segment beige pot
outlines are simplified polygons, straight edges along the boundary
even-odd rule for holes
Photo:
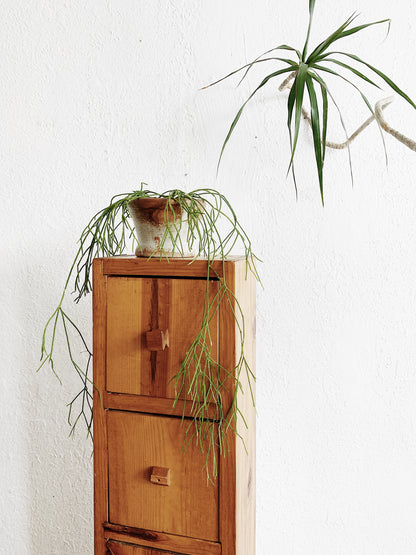
[[[148,256],[161,254],[171,257],[194,257],[198,251],[190,251],[187,243],[188,225],[187,220],[181,220],[181,209],[180,204],[175,201],[171,200],[170,208],[166,214],[165,210],[168,199],[150,198],[139,198],[129,202],[128,207],[135,226],[135,230],[139,245],[136,249],[135,256]],[[162,254],[160,248],[166,230],[166,225],[165,221],[166,215],[171,228],[171,232],[174,237],[177,244],[182,245],[183,253],[178,251],[178,245],[174,251],[171,237],[167,236],[164,241]],[[186,218],[186,213],[182,214]]]

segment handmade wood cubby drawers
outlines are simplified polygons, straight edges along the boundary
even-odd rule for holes
[[[151,259],[131,257],[94,259],[93,270],[94,369],[94,491],[95,555],[255,555],[255,413],[245,375],[240,377],[245,395],[240,390],[238,405],[246,420],[247,428],[240,419],[239,430],[244,443],[231,432],[227,433],[225,456],[220,456],[217,446],[218,476],[208,482],[204,465],[206,455],[193,440],[184,448],[185,435],[194,409],[184,390],[175,405],[175,378],[189,347],[200,332],[205,303],[216,303],[218,298],[222,299],[209,322],[210,354],[221,364],[220,378],[226,385],[223,396],[225,412],[230,407],[235,390],[232,373],[240,356],[241,334],[244,330],[244,353],[252,371],[255,363],[255,285],[253,276],[247,271],[244,257],[212,262],[208,277],[208,261],[201,259]],[[231,295],[221,297],[223,279],[231,291]],[[209,407],[208,418],[215,425],[213,403]],[[244,315],[244,329],[241,319],[235,317],[241,310]]]

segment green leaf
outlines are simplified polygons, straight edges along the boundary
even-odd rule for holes
[[[311,114],[312,130],[315,154],[321,195],[322,204],[324,204],[323,189],[323,165],[322,148],[320,127],[319,114],[319,109],[316,94],[311,75],[307,74],[306,77],[306,84],[310,100],[311,110]]]
[[[299,62],[301,59],[301,55],[300,51],[294,48],[287,45],[281,45],[279,46],[271,49],[265,52],[259,56],[252,62],[250,64],[246,64],[249,66],[246,70],[243,76],[240,80],[238,84],[238,85],[243,81],[253,65],[258,62],[261,61],[262,57],[276,50],[284,50],[294,52],[297,54]],[[289,60],[284,60],[286,61],[290,61],[292,63],[296,63]]]
[[[391,20],[389,19],[383,19],[385,20],[381,20],[373,22],[363,24],[344,31],[343,31],[339,37],[339,38],[343,38],[347,36],[349,36],[358,32],[371,26],[387,23],[388,23],[390,27]]]
[[[288,122],[287,122],[289,129],[290,132],[291,130],[291,125],[292,117],[295,101],[296,96],[295,90],[296,92],[296,81],[297,77],[295,77],[295,79],[290,91],[288,98]]]
[[[308,65],[313,65],[316,61],[321,61],[323,54],[328,47],[336,41],[351,35],[359,32],[367,28],[375,25],[379,25],[385,23],[390,23],[390,19],[386,19],[373,22],[367,23],[348,29],[346,28],[358,17],[355,13],[351,16],[345,21],[343,25],[342,25],[315,49],[309,57],[307,61]]]
[[[310,74],[312,78],[318,82],[326,91],[328,95],[331,99],[333,103],[337,110],[340,120],[342,126],[347,140],[347,146],[349,162],[351,180],[353,184],[352,162],[351,157],[350,146],[348,140],[348,134],[343,117],[342,118],[342,113],[338,105],[330,91],[325,81],[319,75],[312,71]]]
[[[327,125],[328,117],[328,94],[325,87],[320,82],[323,109],[322,110],[323,117],[322,128],[322,160],[324,164],[326,150]]]
[[[291,157],[289,165],[289,170],[292,165],[296,148],[299,132],[302,113],[303,98],[308,67],[306,64],[301,63],[293,87],[295,91],[295,116],[294,129],[292,149]]]
[[[374,111],[369,101],[365,95],[359,87],[358,87],[352,82],[346,78],[342,75],[329,68],[322,66],[315,65],[314,67],[322,71],[330,73],[337,76],[345,81],[358,91],[374,118],[377,124],[380,134],[386,159],[386,165],[388,161],[387,158],[387,152],[383,132],[379,122],[375,115]]]
[[[297,77],[296,77],[292,86],[289,93],[288,100],[288,116],[287,123],[289,135],[290,148],[292,152],[293,143],[292,132],[292,118],[294,107],[296,95],[296,81]],[[294,183],[297,198],[297,185],[295,172],[294,167],[294,163],[290,164],[288,168],[287,173],[288,174],[291,168],[292,172],[292,175]]]
[[[236,74],[246,68],[246,70],[243,76],[240,80],[238,86],[243,80],[253,65],[258,63],[270,61],[281,61],[286,63],[291,66],[295,69],[298,65],[297,63],[290,59],[277,57],[272,57],[260,59],[260,57],[253,61],[244,65],[225,76],[212,83],[201,88],[200,90],[204,90],[221,82]],[[268,52],[270,52],[276,49],[273,49]]]
[[[373,81],[355,68],[351,66],[333,58],[326,58],[322,61],[329,62],[330,62],[338,65],[350,71],[363,80],[376,87],[380,89],[379,85],[378,85]],[[316,64],[315,64],[311,67],[315,67]]]
[[[263,79],[259,86],[254,90],[243,104],[238,111],[232,123],[228,132],[225,140],[222,146],[217,166],[217,173],[223,154],[226,145],[231,136],[234,129],[239,120],[244,109],[247,104],[256,93],[271,79],[279,75],[293,71],[292,67],[288,67],[274,72]]]
[[[304,46],[301,61],[305,61],[310,35],[311,28],[313,16],[315,5],[315,0],[309,0],[309,21],[308,26],[307,35]]]
[[[370,69],[375,73],[389,85],[392,89],[409,103],[412,107],[416,109],[416,105],[405,92],[401,90],[389,77],[379,70],[370,64],[364,61],[356,55],[348,53],[342,52],[333,52],[330,54],[337,54],[346,56],[364,65]]]
[[[330,45],[341,37],[343,32],[358,16],[355,12],[335,31],[315,48],[306,61],[307,65],[313,64],[317,57],[321,55]]]
[[[315,0],[309,0],[309,11],[310,19],[312,19],[315,6]]]

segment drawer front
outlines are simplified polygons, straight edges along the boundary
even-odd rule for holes
[[[187,420],[182,424],[181,418],[165,417],[122,411],[107,411],[108,443],[109,522],[116,524],[213,541],[219,541],[219,526],[218,481],[207,484],[206,474],[203,468],[205,456],[193,442],[183,451]]]
[[[172,554],[177,555],[181,555],[170,551],[163,551],[140,547],[125,543],[111,540],[106,543],[108,551],[107,555],[168,555]]]
[[[209,298],[212,302],[218,290],[218,281],[201,279],[117,277],[109,277],[107,283],[107,326],[106,389],[111,392],[171,399],[175,398],[175,385],[172,379],[177,373],[189,347],[201,328],[207,285],[209,289]],[[214,359],[218,360],[218,341],[219,317],[218,310],[210,324],[211,352]],[[168,345],[162,350],[164,343],[158,333],[151,337],[147,332],[158,330],[164,333],[168,330]]]

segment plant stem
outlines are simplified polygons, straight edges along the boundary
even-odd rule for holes
[[[63,310],[63,304],[69,284],[75,270],[74,288],[76,302],[91,291],[91,269],[93,259],[98,256],[106,257],[123,253],[129,240],[138,245],[137,237],[129,220],[128,202],[138,198],[166,198],[164,213],[165,232],[161,240],[160,251],[152,253],[150,257],[167,257],[164,247],[169,239],[173,245],[173,250],[184,256],[187,247],[190,251],[195,246],[196,258],[203,256],[207,259],[206,289],[200,330],[186,352],[182,363],[173,379],[175,386],[174,406],[184,396],[184,407],[187,400],[191,402],[191,418],[188,422],[184,447],[194,439],[205,454],[205,466],[208,480],[217,476],[218,464],[215,453],[218,445],[220,455],[225,453],[226,434],[230,428],[237,434],[237,418],[242,416],[237,404],[237,393],[241,388],[241,372],[246,372],[253,404],[252,382],[255,378],[247,363],[244,352],[245,335],[244,315],[240,305],[227,283],[224,270],[222,276],[217,275],[219,289],[211,301],[209,295],[210,277],[214,271],[213,261],[219,258],[223,263],[238,242],[243,248],[246,260],[246,272],[251,272],[259,279],[250,240],[239,222],[231,205],[224,195],[212,189],[198,189],[189,193],[177,190],[171,190],[161,194],[145,189],[143,182],[140,190],[114,196],[109,205],[95,214],[81,233],[78,249],[69,271],[58,305],[48,320],[43,331],[40,368],[48,362],[55,375],[59,378],[54,366],[54,354],[58,322],[62,325],[71,366],[82,381],[82,390],[70,401],[68,418],[73,435],[80,419],[84,419],[87,429],[87,435],[92,436],[92,397],[89,388],[92,383],[89,372],[92,354],[80,329]],[[213,355],[210,325],[223,301],[230,305],[239,333],[240,356],[234,368],[223,368]],[[87,358],[83,369],[73,356],[72,333],[80,340]],[[180,234],[183,222],[175,216],[172,202],[179,203],[182,216],[188,224],[187,245],[183,244]],[[230,379],[234,389],[231,407],[225,415],[222,396]],[[71,418],[77,402],[80,407],[73,423]],[[219,220],[230,229],[220,233]],[[214,418],[210,413],[210,408],[215,405]],[[48,343],[49,330],[51,335]]]

